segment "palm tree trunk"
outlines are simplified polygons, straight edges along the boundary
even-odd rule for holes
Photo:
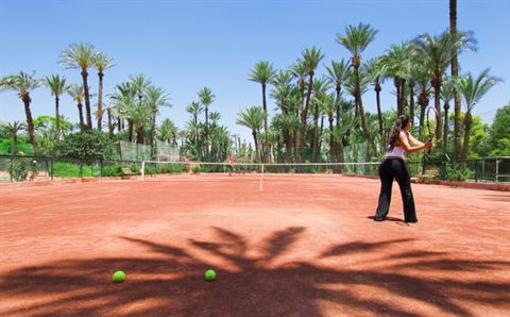
[[[268,143],[268,125],[267,121],[268,115],[267,111],[266,92],[266,84],[264,83],[262,83],[262,96],[264,115],[264,125],[265,141],[263,145],[262,146],[262,151],[264,154],[265,156],[265,148]]]
[[[301,114],[301,118],[302,128],[299,138],[299,146],[302,151],[303,151],[301,159],[304,163],[305,155],[305,141],[307,130],[307,119],[310,101],[311,93],[312,93],[313,79],[314,74],[312,71],[309,75],[309,81],[307,91],[305,98],[304,108]]]
[[[208,121],[208,105],[205,105],[205,131],[204,150],[204,155],[207,159],[208,153],[208,149],[209,131],[208,126],[209,128]]]
[[[447,141],[448,133],[448,127],[449,103],[447,100],[444,105],[444,113],[443,132],[443,149],[445,154],[447,150],[448,139]]]
[[[136,143],[139,144],[144,144],[144,128],[142,127],[140,127],[136,129]]]
[[[370,134],[366,120],[366,118],[362,101],[360,85],[359,70],[359,65],[354,67],[355,83],[355,102],[359,111],[359,115],[361,119],[361,125],[364,132],[366,136],[369,147],[372,152],[372,155],[375,155],[377,153],[377,149]]]
[[[333,135],[333,117],[331,113],[331,116],[328,116],[329,128],[330,133],[329,144],[329,160],[333,163],[335,158],[334,153],[335,145]]]
[[[80,101],[79,103],[78,101],[77,106],[79,112],[80,128],[81,132],[85,131],[86,129],[86,127],[84,121],[83,110],[83,106]]]
[[[12,141],[11,148],[11,153],[12,155],[16,155],[17,151],[17,132],[15,131],[13,131]]]
[[[461,136],[460,122],[461,106],[461,100],[459,91],[454,87],[453,91],[454,101],[454,139],[455,157],[458,158],[461,156],[461,142],[460,144]],[[450,34],[455,37],[457,33],[457,0],[449,0],[449,5]],[[451,67],[451,71],[452,79],[454,80],[458,79],[458,66],[457,51],[452,52]]]
[[[123,126],[122,121],[123,121],[119,115],[117,118],[118,129],[118,133],[121,133],[122,131],[122,127],[123,129],[122,124]]]
[[[359,113],[360,115],[362,128],[366,136],[369,147],[369,149],[372,151],[372,155],[376,155],[377,151],[377,149],[370,134],[367,123],[363,105],[362,102],[361,96],[359,96]]]
[[[403,79],[401,79],[400,84],[400,96],[399,101],[400,99],[399,110],[399,115],[400,115],[404,114],[405,110],[405,101],[406,103],[405,96],[405,80]]]
[[[98,103],[97,124],[97,128],[100,132],[102,129],[102,117],[103,111],[102,107],[103,83],[103,76],[104,76],[103,72],[98,72],[99,81],[98,96]]]
[[[434,106],[438,114],[438,118],[436,119],[440,122],[437,122],[435,134],[436,138],[439,142],[441,146],[442,141],[442,131],[441,116],[440,93],[441,85],[436,83],[433,85],[434,89]]]
[[[55,103],[56,121],[56,140],[59,140],[60,138],[60,122],[59,105],[59,98],[57,94],[55,97]]]
[[[316,162],[318,145],[318,130],[319,110],[319,106],[317,102],[314,111],[313,118],[314,126],[312,144],[312,162]]]
[[[414,102],[414,84],[410,83],[409,84],[409,90],[410,88],[409,97],[409,104],[410,112],[409,110],[410,116],[410,121],[414,127],[414,124],[415,111],[414,106],[415,108]]]
[[[397,106],[397,114],[398,116],[402,115],[402,110],[400,106],[401,104],[400,98],[401,94],[400,91],[401,87],[398,79],[396,78],[395,77],[394,82],[396,90]]]
[[[133,124],[131,120],[129,118],[128,120],[128,141],[131,142],[132,142],[133,138]]]
[[[418,98],[418,103],[420,106],[419,126],[419,130],[418,135],[419,133],[419,138],[421,139],[423,135],[423,131],[426,108],[428,107],[429,99],[428,95],[425,89],[426,88],[422,88],[420,94]]]
[[[468,111],[465,116],[464,121],[464,143],[462,157],[463,160],[466,160],[469,151],[469,147],[470,131],[472,123],[472,117],[470,112]]]
[[[110,137],[113,137],[114,135],[114,129],[112,121],[111,109],[109,107],[107,110],[108,128],[109,133]]]
[[[321,151],[322,145],[322,140],[324,124],[324,116],[321,116],[321,121],[319,134],[318,139],[319,137],[318,148],[318,152],[320,155]]]
[[[260,160],[259,151],[259,149],[257,137],[257,133],[256,131],[252,131],[252,136],[253,134],[255,148],[256,154],[256,160]]]
[[[81,73],[82,77],[84,90],[85,103],[86,113],[87,125],[87,129],[90,130],[92,129],[92,123],[91,112],[90,97],[88,83],[87,79],[88,75],[87,71],[83,68]]]
[[[155,139],[156,137],[156,112],[153,112],[153,116],[151,122],[151,138],[150,142],[151,148],[151,157],[154,161],[156,158],[156,152],[157,152]]]
[[[32,115],[30,107],[31,99],[28,93],[27,93],[22,96],[22,100],[24,104],[24,107],[26,116],[27,124],[29,135],[30,142],[32,145],[34,152],[34,154],[38,154],[38,148],[35,133],[35,129],[34,127]]]
[[[335,104],[336,110],[336,126],[339,127],[340,125],[341,115],[341,111],[342,111],[340,103],[341,91],[341,86],[339,85],[337,85],[335,90],[336,90]]]
[[[376,79],[375,85],[376,99],[377,111],[379,127],[379,132],[381,136],[382,140],[384,138],[383,135],[383,121],[381,108],[380,97],[381,87],[379,79]]]

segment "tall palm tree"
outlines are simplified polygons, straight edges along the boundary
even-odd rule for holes
[[[26,129],[26,125],[25,124],[18,121],[13,121],[15,122],[5,124],[2,128],[5,130],[6,134],[10,134],[12,137],[11,150],[11,154],[16,156],[17,152],[17,147],[18,133],[21,131]]]
[[[204,129],[205,135],[205,154],[207,158],[207,156],[209,152],[209,146],[208,142],[209,136],[209,106],[213,103],[215,99],[215,95],[212,92],[208,87],[204,87],[198,92],[198,96],[201,104],[204,106],[205,114],[205,131]]]
[[[331,65],[326,67],[327,72],[328,76],[335,87],[336,97],[335,95],[336,118],[337,126],[341,125],[340,124],[340,120],[342,107],[340,105],[342,87],[348,79],[350,75],[349,69],[350,67],[348,63],[342,58],[339,62],[331,61]]]
[[[67,87],[67,92],[70,97],[77,103],[77,106],[79,114],[80,129],[82,132],[87,129],[84,121],[83,108],[83,104],[82,104],[84,96],[84,91],[83,86],[76,84],[72,84]]]
[[[361,125],[366,135],[370,147],[374,155],[376,152],[376,148],[372,138],[370,135],[362,102],[360,83],[361,82],[360,75],[360,68],[362,64],[361,54],[374,39],[378,31],[368,24],[359,23],[357,26],[350,25],[345,28],[345,35],[337,34],[337,42],[348,50],[352,54],[351,61],[351,65],[353,69],[354,83],[354,89],[355,105],[360,117]]]
[[[144,144],[144,136],[145,128],[151,124],[152,110],[145,102],[141,104],[134,101],[133,99],[125,97],[123,101],[125,104],[126,111],[126,115],[131,122],[134,130],[136,134],[136,144]]]
[[[247,108],[244,112],[239,113],[236,123],[238,124],[250,128],[254,139],[254,143],[256,152],[257,160],[260,160],[259,146],[258,139],[258,135],[263,125],[265,115],[264,110],[260,107],[255,106]]]
[[[301,113],[301,117],[302,129],[299,140],[299,145],[304,151],[305,145],[305,139],[307,131],[307,121],[310,102],[312,92],[313,88],[313,79],[317,68],[320,62],[324,56],[321,52],[321,50],[316,48],[315,46],[310,49],[305,49],[302,53],[302,60],[305,67],[306,74],[308,75],[307,90],[304,102],[304,108]]]
[[[455,158],[461,158],[461,124],[460,120],[461,110],[461,98],[459,90],[455,87],[453,88],[454,104],[454,148]],[[457,36],[457,0],[449,0],[449,10],[450,34],[453,38]],[[451,75],[453,81],[458,81],[459,75],[459,71],[457,54],[457,50],[454,48],[452,52],[451,61]]]
[[[90,100],[90,95],[88,83],[88,70],[94,63],[95,49],[93,45],[85,43],[75,43],[70,45],[67,49],[62,52],[59,63],[63,65],[67,69],[80,69],[83,83],[85,103],[87,124],[87,129],[92,129],[92,120],[91,113],[92,115]]]
[[[466,109],[466,113],[464,119],[464,143],[463,154],[462,156],[465,161],[469,150],[469,143],[470,131],[472,123],[472,110],[484,95],[495,85],[502,80],[489,75],[489,69],[486,69],[475,78],[470,73],[459,80],[459,85],[462,96],[463,97]]]
[[[66,90],[66,79],[57,75],[53,75],[46,78],[46,85],[50,88],[52,96],[55,96],[55,105],[56,127],[56,139],[59,140],[60,138],[60,120],[59,105],[60,97]]]
[[[114,66],[111,59],[105,54],[101,52],[97,52],[94,56],[93,61],[94,66],[98,72],[99,83],[98,92],[98,102],[97,107],[98,105],[97,124],[97,128],[100,132],[102,128],[103,102],[103,83],[104,71]]]
[[[262,87],[262,103],[264,111],[266,115],[264,122],[264,130],[267,136],[268,125],[267,124],[267,118],[268,110],[267,112],[266,91],[266,87],[268,83],[270,83],[275,75],[275,71],[272,64],[267,61],[262,61],[258,62],[250,72],[249,76],[249,80],[260,83]]]
[[[151,86],[147,88],[146,93],[147,105],[150,109],[152,113],[151,124],[151,137],[150,141],[151,149],[151,158],[155,160],[157,151],[156,146],[156,117],[159,112],[160,107],[166,106],[170,106],[169,101],[169,96],[164,93],[163,89],[154,87],[155,86]]]
[[[381,106],[380,97],[380,93],[382,89],[381,84],[384,77],[385,70],[384,66],[382,62],[382,58],[374,58],[367,61],[364,65],[365,71],[368,77],[368,80],[373,84],[376,95],[377,116],[378,120],[379,128],[379,133],[382,138],[384,131]]]
[[[0,89],[4,90],[9,90],[16,91],[19,97],[23,102],[29,134],[30,143],[32,144],[35,153],[38,154],[38,148],[36,138],[34,125],[30,105],[32,100],[30,96],[31,92],[42,85],[42,81],[36,78],[35,77],[35,72],[29,74],[24,72],[20,72],[17,74],[8,76],[0,80]]]

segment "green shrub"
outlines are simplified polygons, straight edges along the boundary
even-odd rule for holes
[[[24,181],[27,179],[30,168],[30,161],[26,159],[18,158],[14,158],[12,162],[9,167],[9,173],[14,181]]]
[[[109,166],[105,166],[103,170],[104,176],[110,177],[115,176],[121,176],[122,174],[122,166],[118,165],[113,165]]]
[[[464,181],[474,176],[474,172],[472,170],[465,168],[461,167],[457,167],[447,164],[449,165],[444,165],[439,168],[439,172],[438,177],[441,179],[451,181]]]
[[[192,168],[192,173],[195,174],[200,174],[202,170],[200,166],[196,166]]]

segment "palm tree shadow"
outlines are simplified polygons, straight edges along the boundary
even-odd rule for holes
[[[105,257],[89,259],[71,259],[24,267],[0,275],[0,294],[7,304],[21,302],[22,306],[0,306],[0,314],[10,315],[51,316],[263,316],[321,316],[325,314],[320,303],[328,302],[338,308],[335,314],[362,315],[376,313],[382,316],[421,316],[417,312],[395,305],[394,301],[410,299],[454,315],[471,316],[465,303],[500,306],[510,301],[508,282],[492,282],[481,279],[468,281],[451,278],[441,280],[403,273],[409,270],[443,272],[479,272],[504,271],[509,269],[508,262],[451,260],[447,253],[422,250],[405,251],[383,258],[374,257],[371,261],[385,269],[360,270],[347,267],[331,268],[309,262],[295,261],[275,267],[270,265],[275,259],[282,256],[299,242],[299,237],[306,229],[302,227],[290,227],[273,233],[260,243],[260,256],[247,256],[248,251],[253,248],[245,237],[232,231],[217,227],[212,227],[217,237],[216,241],[202,241],[190,239],[187,248],[131,237],[119,237],[133,244],[133,250],[144,250],[148,252],[121,257]],[[395,247],[402,249],[412,239],[398,239],[373,243],[356,241],[333,246],[319,255],[316,260],[338,257],[341,264],[343,257],[362,255],[368,256]],[[235,271],[217,268],[218,278],[214,283],[206,283],[202,277],[203,271],[212,265],[207,259],[192,254],[199,249],[235,266]],[[356,287],[369,287],[391,296],[391,300],[372,300],[355,292]],[[123,268],[129,275],[124,284],[111,284],[110,277],[114,268]]]

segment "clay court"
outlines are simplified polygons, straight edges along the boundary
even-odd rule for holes
[[[410,225],[404,223],[399,189],[395,184],[390,220],[378,223],[369,218],[373,215],[379,189],[379,180],[335,175],[309,176],[266,175],[260,192],[260,177],[255,175],[182,175],[148,180],[106,180],[95,182],[34,185],[0,185],[1,232],[0,315],[5,316],[387,316],[509,316],[510,309],[510,193],[419,184],[413,185],[419,223]],[[122,268],[127,274],[127,280],[119,285],[111,282],[112,272]],[[211,283],[203,281],[203,273],[208,267],[217,270],[217,280]]]

